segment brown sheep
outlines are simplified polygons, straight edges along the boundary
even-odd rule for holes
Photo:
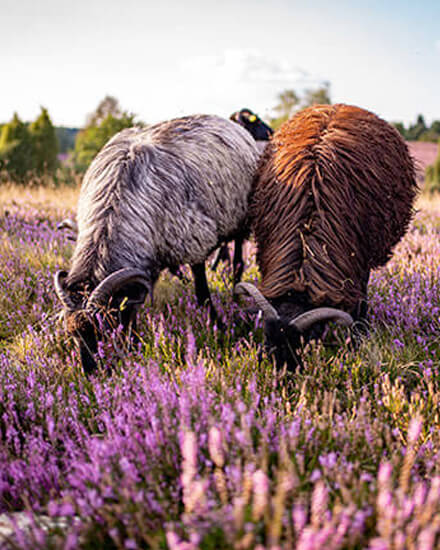
[[[301,334],[307,339],[320,334],[326,320],[336,320],[348,325],[365,318],[369,271],[385,264],[391,256],[393,248],[405,234],[413,212],[413,204],[417,191],[414,163],[403,140],[395,128],[374,114],[358,107],[338,104],[334,105],[317,105],[300,111],[276,132],[261,161],[251,211],[257,248],[257,262],[261,272],[261,282],[258,289],[246,283],[237,284],[237,292],[250,294],[264,312],[266,347],[274,351],[277,362],[297,363],[297,355],[288,351],[298,349]]]

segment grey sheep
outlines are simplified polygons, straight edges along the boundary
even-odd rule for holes
[[[174,270],[184,263],[190,264],[194,275],[198,303],[211,302],[203,262],[222,243],[236,239],[241,256],[241,244],[248,232],[248,204],[259,154],[252,136],[240,126],[220,117],[208,115],[194,115],[157,124],[146,129],[134,128],[123,130],[108,142],[93,161],[84,178],[80,193],[77,213],[78,237],[69,273],[60,270],[55,276],[55,288],[64,307],[67,330],[79,341],[82,364],[87,373],[96,366],[94,358],[100,333],[110,326],[104,326],[97,330],[94,318],[98,309],[112,305],[112,326],[121,322],[126,332],[135,325],[136,313],[148,294],[152,297],[153,289],[161,271],[167,268]]]

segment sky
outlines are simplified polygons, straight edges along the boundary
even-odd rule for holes
[[[15,111],[26,122],[36,118],[42,106],[46,107],[55,125],[79,127],[107,94],[115,96],[123,107],[147,123],[193,113],[215,113],[226,117],[245,106],[267,118],[272,114],[279,93],[287,89],[301,91],[330,82],[331,101],[354,104],[366,108],[391,121],[413,122],[419,112],[429,122],[440,117],[440,0],[302,0],[0,0],[0,123],[10,120]]]

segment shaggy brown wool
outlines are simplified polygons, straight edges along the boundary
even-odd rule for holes
[[[276,132],[261,161],[252,209],[253,225],[258,248],[257,260],[262,276],[260,290],[269,299],[280,297],[290,291],[306,293],[311,305],[331,304],[351,312],[365,293],[369,270],[385,264],[392,254],[392,250],[407,230],[413,211],[412,207],[417,191],[414,163],[402,138],[392,126],[372,113],[358,107],[339,104],[313,106],[298,113]]]

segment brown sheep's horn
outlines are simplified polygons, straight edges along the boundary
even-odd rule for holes
[[[104,305],[112,293],[116,292],[125,285],[131,283],[137,283],[142,285],[149,291],[151,291],[151,285],[145,274],[142,270],[134,268],[123,268],[106,277],[93,291],[87,301],[86,310],[91,311],[97,306]]]
[[[240,283],[235,286],[234,293],[239,294],[245,293],[249,296],[252,297],[259,309],[263,311],[264,316],[266,320],[278,320],[279,316],[276,310],[253,284],[249,283]]]
[[[302,314],[290,321],[289,325],[295,327],[299,332],[303,332],[317,322],[328,320],[333,320],[348,327],[352,325],[354,321],[351,315],[339,309],[326,307],[317,308]]]
[[[75,303],[69,294],[65,289],[63,285],[63,280],[67,277],[68,273],[65,271],[57,271],[54,277],[54,284],[56,292],[64,308],[69,310],[73,310],[77,309]]]

